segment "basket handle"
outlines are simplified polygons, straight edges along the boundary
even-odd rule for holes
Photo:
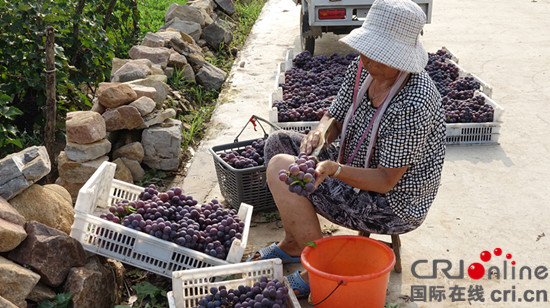
[[[261,123],[262,121],[269,125],[276,130],[282,129],[278,126],[265,119],[255,115],[252,115],[250,118],[236,137],[235,136],[234,142],[238,142],[239,137],[250,122],[253,126],[255,131],[257,131],[256,126],[256,124],[260,124],[259,125],[262,130],[264,134],[264,138],[265,138],[269,137]]]

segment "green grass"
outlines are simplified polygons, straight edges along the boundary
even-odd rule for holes
[[[164,25],[165,15],[167,9],[172,3],[176,3],[182,5],[186,4],[187,0],[139,0],[138,4],[138,8],[140,12],[140,22],[142,37],[148,32],[157,32],[160,27]]]

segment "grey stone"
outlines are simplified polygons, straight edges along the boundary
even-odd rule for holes
[[[202,32],[201,38],[205,40],[209,46],[215,49],[219,49],[222,44],[229,45],[232,39],[232,32],[222,23],[217,21],[204,28]]]
[[[78,162],[82,162],[91,160],[96,159],[109,153],[111,149],[111,143],[106,139],[101,139],[101,140],[88,144],[80,144],[71,142],[67,142],[64,150],[66,154],[69,159]]]
[[[120,159],[130,171],[133,179],[134,181],[138,181],[142,179],[145,174],[145,172],[141,165],[137,160],[125,157],[120,157]]]
[[[156,34],[155,33],[147,32],[141,44],[144,46],[153,47],[165,47],[164,41],[163,37]]]
[[[137,95],[137,99],[139,99],[142,97],[147,97],[151,99],[155,98],[157,94],[157,89],[154,87],[145,86],[136,84],[128,83],[129,86],[135,91]],[[131,105],[132,103],[128,104]]]
[[[143,162],[150,167],[161,170],[174,170],[178,168],[179,162],[179,158],[181,151],[181,140],[182,136],[181,127],[181,121],[172,119],[166,120],[166,125],[159,125],[143,130],[142,135],[142,142],[144,149],[144,157]]]
[[[143,118],[146,127],[150,127],[164,122],[165,120],[176,116],[176,112],[174,109],[170,108],[169,109],[161,110],[156,111],[147,115]]]
[[[160,64],[163,68],[167,66],[169,55],[170,57],[170,50],[164,47],[160,47],[154,48],[146,46],[133,46],[130,50],[128,54],[133,59],[146,59],[150,60],[154,64]]]
[[[45,146],[33,146],[16,153],[11,154],[0,160],[0,197],[9,200],[46,175],[51,171],[51,163]]]
[[[191,0],[193,1],[188,1],[187,4],[193,7],[197,8],[202,9],[209,15],[213,13],[214,11],[215,4],[213,0]]]
[[[229,15],[231,15],[235,13],[235,6],[232,0],[214,0],[215,2],[221,10],[225,13]]]
[[[206,62],[205,62],[199,70],[195,76],[198,83],[202,85],[207,89],[220,90],[227,75],[227,73],[220,69]]]
[[[178,53],[172,53],[170,56],[168,66],[179,68],[185,67],[186,64],[188,64],[186,57]]]
[[[113,131],[125,129],[135,129],[144,128],[145,126],[143,119],[139,111],[135,107],[127,105],[123,105],[116,108],[110,109],[104,112],[102,116],[104,117],[106,125],[107,131]]]
[[[141,116],[144,116],[151,113],[155,108],[156,104],[154,100],[148,97],[144,96],[139,98],[135,101],[128,105],[134,107],[140,112]],[[155,89],[151,87],[150,87],[146,87],[148,88]]]
[[[113,76],[111,79],[112,82],[125,82],[140,79],[146,78],[147,76],[152,74],[151,67],[141,63],[137,62],[132,62],[130,61],[125,64],[113,74]]]
[[[182,75],[183,79],[190,82],[196,82],[195,75],[193,69],[190,64],[186,64],[183,70]]]
[[[27,307],[26,304],[25,299],[30,293],[40,279],[40,276],[36,273],[5,258],[0,255],[0,293],[3,298],[18,307]],[[11,307],[8,305],[1,305],[1,307]]]
[[[58,157],[58,168],[59,176],[65,180],[71,183],[85,183],[93,174],[102,163],[109,160],[108,156],[103,156],[96,159],[84,162],[78,162],[68,159],[65,152],[61,151]]]
[[[31,267],[33,271],[39,274],[43,283],[51,287],[56,287],[62,284],[66,277],[71,267],[84,265],[86,262],[86,253],[79,242],[65,233],[35,221],[31,221],[26,224],[25,229],[28,235],[26,239],[15,249],[8,254],[8,258],[20,264],[25,264]]]
[[[144,150],[142,144],[139,142],[133,142],[128,144],[127,144],[117,149],[113,152],[113,159],[118,159],[116,158],[123,157],[133,159],[141,163],[143,159],[144,155]]]
[[[152,75],[145,79],[137,80],[127,83],[130,85],[139,85],[143,86],[152,87],[156,89],[156,94],[153,100],[157,103],[156,108],[161,108],[163,103],[167,96],[168,91],[170,91],[170,87],[166,84],[165,79],[166,81],[166,76],[164,76],[164,81],[157,79],[159,78],[155,77],[160,75]]]
[[[180,5],[176,3],[172,3],[166,11],[165,18],[165,23],[168,23],[176,17],[183,21],[189,21],[194,22],[198,24],[202,27],[204,27],[205,23],[203,16],[198,8],[187,5]]]
[[[34,184],[19,195],[10,200],[11,205],[22,215],[25,217],[26,221],[36,221],[50,227],[70,235],[71,227],[74,221],[74,211],[72,205],[72,200],[69,192],[61,186],[56,184],[48,184],[43,186]]]
[[[195,41],[199,39],[201,35],[202,29],[201,25],[199,23],[191,21],[182,20],[178,17],[174,17],[174,18],[161,27],[161,30],[166,30],[173,29],[187,34],[192,37]]]

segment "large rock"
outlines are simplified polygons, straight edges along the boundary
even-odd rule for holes
[[[121,68],[114,73],[111,82],[125,82],[140,79],[146,78],[147,76],[152,74],[151,67],[141,63],[137,62],[129,62],[124,64]]]
[[[193,7],[205,10],[208,15],[212,14],[216,5],[213,0],[194,0],[192,1],[188,1],[187,4]]]
[[[25,217],[20,214],[11,204],[7,202],[4,198],[0,197],[0,252],[4,252],[12,250],[16,247],[25,239],[27,235],[24,229],[25,221]]]
[[[167,77],[165,76],[156,75],[152,75],[147,78],[139,80],[132,81],[127,84],[132,85],[139,85],[143,86],[152,87],[156,89],[156,95],[152,98],[157,104],[156,108],[160,109],[166,98],[168,93],[171,89],[166,83]]]
[[[27,221],[36,221],[50,227],[61,231],[70,234],[71,227],[74,221],[74,213],[72,205],[72,200],[69,192],[61,186],[56,184],[48,184],[43,186],[35,184],[10,201],[12,205],[20,214],[24,216]]]
[[[103,156],[96,159],[80,163],[75,161],[69,160],[64,151],[61,151],[58,157],[58,168],[59,176],[65,180],[72,183],[84,183],[88,180],[104,161],[108,161],[108,156]]]
[[[126,84],[122,83],[111,83],[111,85],[104,88],[98,95],[99,103],[107,108],[115,108],[119,106],[127,104],[137,99],[137,94],[131,87]]]
[[[185,67],[188,63],[187,58],[184,56],[178,53],[172,53],[170,56],[168,65],[171,67],[174,67],[179,69]]]
[[[137,129],[145,127],[144,121],[140,113],[137,108],[127,105],[123,105],[113,109],[109,109],[103,113],[103,117],[105,121],[106,125],[107,131],[113,131],[125,129]]]
[[[201,37],[203,39],[207,42],[208,45],[215,49],[219,49],[222,43],[227,47],[233,38],[231,30],[227,29],[226,25],[219,21],[217,21],[203,29]]]
[[[140,163],[142,162],[144,155],[144,150],[142,144],[139,142],[133,142],[128,144],[127,144],[117,149],[113,152],[112,159],[116,159],[120,157],[124,157],[136,160]]]
[[[40,279],[40,276],[32,271],[9,260],[1,256],[0,257],[0,296],[19,307],[27,307],[25,300]],[[8,305],[4,305],[0,304],[0,307],[11,307]]]
[[[25,217],[20,214],[11,204],[7,202],[4,198],[0,197],[0,219],[1,219],[5,221],[13,223],[21,226],[24,227],[26,221]]]
[[[14,304],[6,299],[4,297],[0,296],[0,307],[5,308],[20,308]],[[27,307],[26,303],[26,301],[24,305],[22,302],[23,307]]]
[[[196,82],[195,74],[193,69],[190,64],[186,64],[181,72],[181,77],[186,81],[192,82]]]
[[[31,300],[37,303],[40,303],[45,300],[50,300],[50,301],[54,299],[56,295],[56,292],[51,288],[40,282],[33,288],[31,292],[27,297],[27,299]]]
[[[163,123],[166,119],[172,118],[176,116],[176,112],[173,108],[168,108],[168,109],[156,111],[147,115],[143,118],[146,127],[150,127],[159,124]]]
[[[54,183],[61,186],[69,192],[73,204],[76,203],[79,191],[84,185],[86,183],[76,183],[70,182],[66,180],[61,177],[58,177]]]
[[[111,74],[110,78],[112,79],[113,78],[115,73],[124,65],[128,63],[134,63],[138,65],[145,65],[149,67],[150,68],[152,67],[152,63],[150,60],[146,59],[138,59],[134,60],[130,59],[122,59],[114,57],[112,61],[112,65]],[[102,88],[102,84],[111,84],[108,82],[102,82],[104,83],[100,83],[98,91],[100,92]]]
[[[129,106],[135,107],[139,112],[142,116],[144,116],[151,113],[155,108],[156,107],[156,103],[153,99],[149,97],[144,96],[142,97],[141,97],[135,101],[129,104]],[[149,87],[145,87],[148,88],[154,89],[155,88]],[[139,86],[137,87],[141,87],[143,86]]]
[[[143,97],[146,97],[154,100],[157,95],[157,89],[153,87],[140,85],[129,83],[128,85],[136,92],[138,97],[137,100],[138,100]],[[129,104],[130,106],[133,102]]]
[[[86,262],[86,254],[80,243],[65,233],[35,221],[27,222],[26,229],[28,236],[22,244],[8,254],[8,258],[20,264],[25,264],[31,267],[37,273],[41,276],[41,281],[45,284],[51,287],[56,287],[62,284],[66,277],[71,267],[78,266],[83,266]]]
[[[192,21],[182,20],[178,17],[174,17],[173,19],[166,23],[161,27],[161,30],[166,30],[173,29],[187,34],[193,38],[196,42],[200,37],[202,32],[202,28],[200,24]]]
[[[182,32],[178,31],[161,31],[156,33],[156,34],[164,39],[164,46],[168,48],[173,48],[176,50],[181,50],[183,47],[185,42],[182,36]],[[186,34],[186,36],[193,40],[191,37]]]
[[[78,162],[83,162],[96,159],[109,153],[111,149],[111,143],[106,139],[102,139],[96,142],[88,144],[80,144],[71,142],[67,142],[64,150],[66,154],[69,159]]]
[[[33,146],[16,153],[11,154],[0,160],[0,197],[9,200],[46,175],[51,171],[51,163],[45,146]]]
[[[103,119],[99,113],[92,111],[76,111],[67,113],[65,125],[66,125],[66,141],[82,144],[87,144],[95,142],[105,138],[106,135],[105,124]],[[103,105],[100,99],[99,102]]]
[[[159,47],[165,47],[164,38],[155,33],[147,32],[141,44],[141,45],[154,48]]]
[[[129,52],[129,56],[133,59],[146,59],[150,60],[154,64],[160,64],[163,68],[167,66],[170,54],[170,50],[168,48],[162,47],[153,48],[151,47],[141,45],[139,46],[133,46]]]
[[[63,287],[63,292],[74,294],[72,301],[75,307],[112,307],[115,303],[114,299],[115,293],[115,282],[116,277],[108,267],[102,264],[97,256],[91,256],[85,266],[79,267],[73,267],[68,274],[67,279]]]
[[[114,165],[115,164],[116,164],[116,168],[114,178],[118,180],[133,184],[134,179],[133,179],[131,171],[128,168],[120,158],[113,160]]]
[[[140,162],[134,159],[123,157],[118,158],[123,162],[130,172],[134,181],[138,181],[140,180],[144,177],[145,173],[144,169],[141,166]]]
[[[206,89],[215,90],[220,90],[226,77],[227,73],[220,69],[206,62],[205,62],[199,70],[196,75],[196,79],[199,84],[203,85]]]
[[[235,13],[235,6],[232,0],[215,0],[215,2],[221,10],[225,13],[229,15],[231,15]]]
[[[199,9],[188,5],[180,5],[176,3],[172,3],[166,11],[165,20],[166,24],[176,17],[181,20],[190,21],[197,23],[203,28],[205,24],[205,21]]]
[[[169,119],[162,125],[144,129],[142,133],[142,142],[144,149],[144,157],[143,162],[150,167],[161,170],[174,170],[178,168],[179,162],[179,158],[181,151],[181,140],[182,136],[181,125],[181,121],[173,119]]]

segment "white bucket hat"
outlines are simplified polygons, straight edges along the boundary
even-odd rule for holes
[[[419,40],[419,36],[426,21],[426,15],[418,5],[411,0],[376,0],[369,10],[366,19],[361,28],[353,29],[350,34],[339,40],[369,58],[373,60],[403,71],[415,73],[421,72],[425,67],[428,61],[428,55]]]

